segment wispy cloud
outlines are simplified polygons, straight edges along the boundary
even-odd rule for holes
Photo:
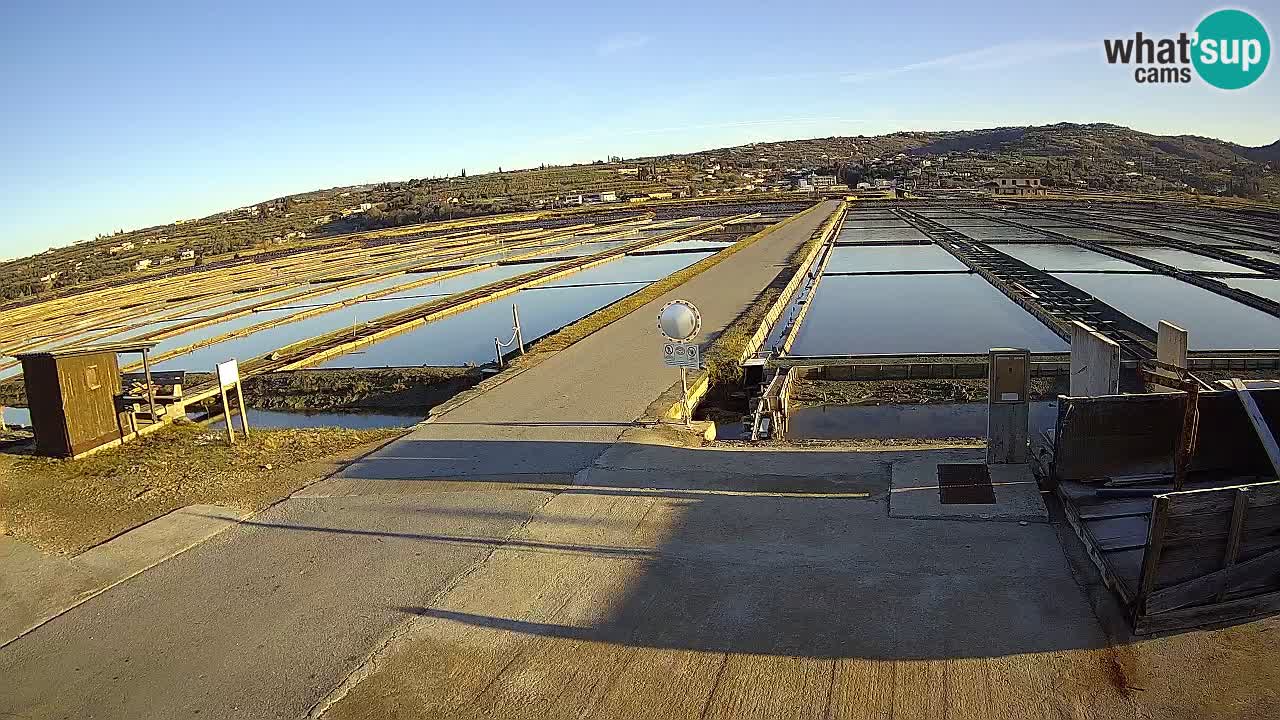
[[[624,32],[610,35],[602,39],[596,46],[597,54],[603,57],[643,48],[651,42],[651,36],[634,32]]]
[[[859,83],[882,79],[915,72],[933,70],[962,71],[978,71],[998,69],[1046,60],[1097,48],[1098,42],[1056,41],[1023,41],[996,45],[969,51],[942,56],[895,67],[873,69],[845,74],[839,78],[842,83]]]

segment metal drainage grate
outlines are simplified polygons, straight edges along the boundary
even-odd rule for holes
[[[984,464],[938,464],[938,471],[940,499],[942,504],[992,504],[996,503],[988,467]]]

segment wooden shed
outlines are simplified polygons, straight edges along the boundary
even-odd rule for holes
[[[32,426],[36,437],[36,450],[39,454],[57,457],[75,457],[105,445],[123,440],[128,433],[128,419],[116,400],[121,395],[121,377],[117,357],[117,353],[147,353],[156,343],[120,343],[77,347],[16,355],[21,362]]]

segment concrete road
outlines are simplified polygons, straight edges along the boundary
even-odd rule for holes
[[[584,468],[620,436],[660,394],[679,381],[678,372],[661,364],[661,338],[655,326],[660,307],[677,298],[692,300],[703,317],[702,343],[719,333],[748,306],[800,245],[834,212],[839,203],[828,201],[665,295],[508,381],[497,389],[451,411],[346,470],[344,477],[363,479],[457,477],[501,477],[521,473],[564,481]]]
[[[1134,703],[1109,675],[1109,648],[1082,589],[1076,583],[1050,524],[903,520],[888,517],[890,469],[899,462],[980,462],[983,450],[912,452],[749,451],[685,450],[624,440],[606,453],[577,486],[562,491],[508,543],[433,604],[400,608],[417,620],[362,675],[322,707],[328,720],[379,718],[950,718],[1135,717]]]
[[[317,709],[323,720],[517,718],[669,719],[674,718],[864,718],[882,720],[1029,718],[1115,719],[1274,718],[1280,710],[1280,617],[1226,629],[1144,639],[1108,635],[1097,618],[1119,621],[1084,554],[1064,555],[1060,528],[1045,522],[898,519],[889,515],[890,477],[902,466],[930,462],[982,462],[984,450],[841,451],[780,449],[706,450],[669,447],[631,429],[571,486],[562,490],[486,561],[430,604],[399,608],[415,621]]]
[[[51,718],[293,718],[305,716],[309,708],[352,672],[405,619],[397,607],[425,603],[478,562],[545,503],[549,495],[535,490],[437,487],[404,494],[371,493],[337,498],[300,498],[285,503],[85,603],[0,650],[0,717]],[[452,537],[452,542],[430,542],[437,537]]]
[[[665,298],[630,315],[352,467],[343,482],[330,482],[288,501],[201,546],[121,584],[0,650],[0,717],[65,718],[300,717],[355,670],[411,617],[400,608],[432,606],[433,598],[482,561],[553,496],[528,482],[571,478],[598,458],[677,376],[661,365],[654,318]],[[744,309],[785,260],[837,206],[827,203],[692,280],[671,296],[689,297],[702,307],[706,332],[718,332]],[[471,479],[465,486],[416,480],[450,476]],[[516,479],[521,486],[473,481]]]

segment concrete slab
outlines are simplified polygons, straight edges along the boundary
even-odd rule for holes
[[[102,585],[101,580],[92,573],[76,566],[68,557],[47,554],[16,538],[0,535],[0,607],[5,608],[0,614],[0,645],[10,642],[32,627],[64,610]]]
[[[469,492],[419,493],[404,496],[290,500],[270,508],[180,555],[124,582],[74,608],[0,650],[0,717],[57,718],[305,718],[310,707],[356,669],[369,650],[381,645],[406,616],[397,608],[422,605],[482,560],[547,500],[546,492],[491,488],[475,483]]]
[[[893,709],[883,717],[1037,717],[1054,715],[1061,698],[1072,698],[1078,717],[1121,717],[1133,714],[1127,700],[1107,679],[1107,643],[1047,524],[949,523],[889,518],[886,511],[891,468],[918,453],[844,453],[846,466],[868,491],[864,496],[712,492],[690,480],[686,489],[636,491],[624,485],[643,471],[593,467],[590,476],[602,485],[565,488],[480,566],[430,603],[401,609],[412,623],[316,710],[330,720],[371,717],[474,718],[486,717],[615,718],[870,717],[879,696]],[[806,456],[834,470],[841,454],[758,449],[728,453],[698,450],[700,473],[720,474],[716,484],[750,487],[755,469],[793,466]],[[964,456],[964,452],[926,453],[934,463]],[[655,462],[657,448],[636,449]],[[1042,699],[1048,686],[1058,698]]]
[[[192,505],[172,512],[131,530],[74,557],[47,554],[15,538],[0,537],[0,598],[6,611],[0,619],[0,646],[6,644],[91,597],[206,540],[239,521],[245,514],[238,510],[212,505]]]
[[[1038,486],[1027,464],[1000,464],[988,466],[996,503],[992,504],[943,504],[939,495],[938,463],[982,463],[985,459],[980,451],[955,451],[947,457],[927,456],[893,464],[890,494],[890,516],[897,518],[1048,522],[1049,517]]]
[[[151,567],[206,540],[233,525],[249,514],[239,510],[215,505],[197,504],[176,510],[124,533],[77,556],[74,562],[79,566],[107,576],[123,578]]]

